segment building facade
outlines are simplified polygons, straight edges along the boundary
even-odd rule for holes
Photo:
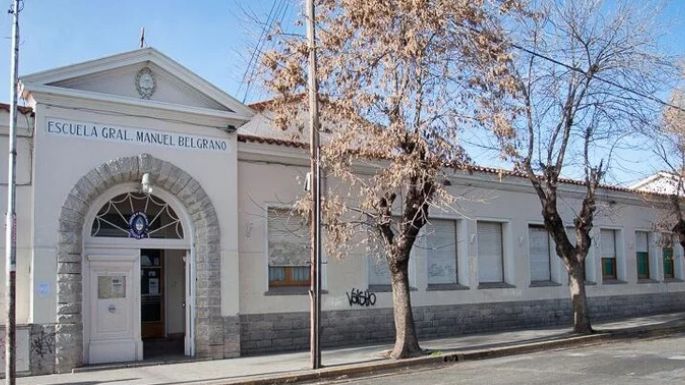
[[[301,194],[308,163],[306,147],[270,130],[266,113],[242,104],[151,47],[22,77],[22,94],[28,105],[20,115],[17,201],[19,371],[26,374],[65,372],[82,365],[141,360],[168,353],[213,359],[308,348],[308,237],[302,223],[290,211]],[[414,310],[421,339],[479,331],[570,323],[571,317],[566,273],[542,224],[539,202],[526,179],[480,168],[474,173],[454,173],[449,190],[463,199],[459,211],[437,210],[413,251],[410,270]],[[654,229],[655,214],[636,192],[609,187],[601,190],[602,207],[597,219],[587,270],[592,317],[596,319],[685,309],[683,251]],[[392,304],[387,268],[375,254],[359,248],[342,259],[326,259],[323,271],[323,347],[390,341],[393,337]],[[570,182],[562,187],[568,224],[584,190]],[[4,133],[0,146],[8,144]]]

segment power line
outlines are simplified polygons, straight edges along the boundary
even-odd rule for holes
[[[245,102],[249,94],[259,64],[259,60],[263,51],[263,47],[265,43],[267,32],[279,17],[281,23],[289,4],[282,0],[274,0],[270,11],[266,21],[263,26],[260,36],[254,50],[253,51],[249,62],[242,80],[246,85],[244,96],[242,101]]]
[[[593,74],[592,77],[600,81],[622,90],[644,98],[648,99],[664,106],[670,107],[681,111],[685,112],[685,109],[662,100],[656,97],[631,88],[627,87],[615,82]],[[588,72],[576,67],[537,52],[526,48],[514,43],[510,43],[511,46],[527,53],[568,69],[582,74],[586,76],[591,76]]]
[[[282,12],[279,19],[278,17],[277,25],[282,27],[284,21],[290,10],[290,2],[287,0],[282,0],[282,5],[283,3]],[[257,73],[259,66],[259,60],[266,50],[263,45],[262,48],[258,53],[258,60],[256,61],[249,79],[251,80],[256,79]],[[259,92],[257,100],[259,100],[263,94],[263,87]],[[251,95],[246,95],[246,100],[247,98]],[[278,16],[278,11],[275,15]],[[271,45],[273,48],[273,43]]]
[[[241,82],[241,86],[246,83],[247,76],[249,72],[253,62],[265,35],[271,19],[278,0],[274,0],[272,4],[271,8],[267,16],[267,19],[261,30],[257,43],[251,55],[249,60]],[[248,92],[246,89],[242,102],[244,103]],[[249,89],[249,82],[246,87]]]
[[[654,96],[638,91],[615,82],[593,74],[592,77],[600,81],[622,90],[653,101],[661,105],[674,108],[685,113],[685,109],[662,100]],[[582,74],[585,76],[590,76],[590,74],[582,69],[565,63],[561,61],[511,42],[510,46],[534,56],[571,70]],[[460,24],[461,27],[476,33],[482,33],[482,31],[474,27],[468,25]]]

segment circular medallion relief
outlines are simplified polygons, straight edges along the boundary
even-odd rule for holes
[[[143,67],[136,75],[135,82],[136,88],[141,98],[145,99],[149,99],[155,91],[156,87],[156,81],[152,72],[149,67]]]
[[[149,223],[147,216],[142,212],[136,212],[130,216],[128,224],[129,226],[129,237],[131,238],[140,239],[147,238],[148,235]]]

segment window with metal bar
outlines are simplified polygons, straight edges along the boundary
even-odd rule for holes
[[[638,279],[649,279],[650,277],[649,245],[649,233],[644,231],[636,231],[635,236],[636,242],[635,240],[636,255],[637,269]]]
[[[504,283],[503,257],[503,246],[502,223],[496,222],[481,222],[477,222],[478,267],[479,283]]]
[[[674,257],[674,251],[672,246],[665,246],[662,250],[663,257],[664,275],[664,279],[671,279],[675,278]]]
[[[305,220],[291,210],[282,208],[268,208],[267,213],[269,274],[269,287],[275,287],[310,286],[310,268],[309,264],[310,254],[310,239],[309,230]]]
[[[422,230],[427,255],[428,275],[428,285],[449,284],[458,284],[457,269],[457,234],[456,221],[452,220],[438,219],[431,219]]]
[[[536,225],[531,225],[529,228],[529,258],[531,282],[551,281],[551,242],[549,234],[544,226]]]
[[[601,229],[600,233],[601,253],[602,279],[606,280],[615,280],[618,278],[617,273],[617,263],[616,240],[616,230]]]

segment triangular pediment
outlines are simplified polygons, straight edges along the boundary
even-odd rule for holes
[[[110,98],[115,101],[152,106],[164,106],[168,108],[175,106],[248,118],[253,114],[251,109],[173,60],[151,47],[133,51],[82,63],[46,71],[22,77],[21,81],[25,92],[46,92],[104,100]]]
[[[146,99],[161,102],[196,107],[235,112],[228,107],[205,95],[189,84],[180,80],[172,74],[153,63],[148,62],[130,65],[115,69],[104,71],[47,84],[52,86],[138,99]],[[148,98],[143,98],[136,86],[137,75],[143,68],[148,68],[154,82],[154,90]]]

